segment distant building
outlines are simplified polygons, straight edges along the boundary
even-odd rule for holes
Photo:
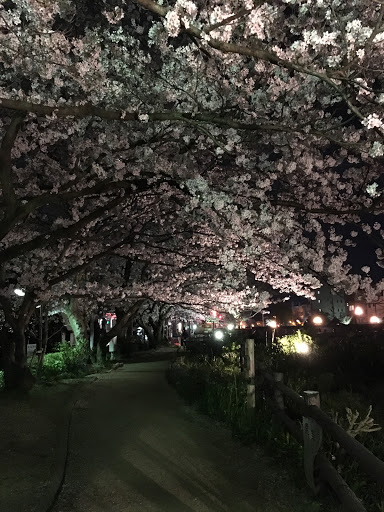
[[[334,292],[330,286],[325,285],[315,292],[316,297],[315,302],[316,303],[312,303],[312,309],[318,311],[322,313],[330,320],[336,319],[342,322],[348,314],[349,316],[348,305],[344,297]]]

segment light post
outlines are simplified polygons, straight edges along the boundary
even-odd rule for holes
[[[267,325],[265,323],[265,319],[264,315],[269,314],[270,314],[270,311],[266,310],[262,310],[261,312],[262,318],[262,324],[263,326]]]
[[[354,311],[353,311],[356,321],[356,323],[360,323],[357,320],[357,318],[362,316],[364,313],[364,311],[362,307],[360,306],[355,306]]]
[[[267,325],[272,328],[272,336],[271,341],[272,345],[274,343],[275,333],[277,326],[277,321],[274,319],[270,319],[272,320],[267,320]]]

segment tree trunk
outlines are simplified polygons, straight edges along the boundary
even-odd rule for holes
[[[161,313],[157,321],[150,319],[151,329],[153,333],[154,343],[154,348],[162,344],[164,336],[164,323],[167,313]]]
[[[68,307],[65,308],[65,315],[67,316],[69,323],[74,335],[76,345],[87,342],[88,341],[87,324],[80,311],[77,303],[77,299],[71,299],[69,303]]]
[[[6,391],[15,390],[24,392],[28,392],[33,386],[36,380],[27,365],[26,345],[25,334],[25,325],[17,324],[14,329],[14,333],[10,334],[11,338],[7,341],[4,362],[4,382]]]
[[[109,340],[110,340],[116,336],[119,336],[123,330],[128,324],[135,315],[145,301],[139,300],[131,306],[121,317],[122,318],[117,317],[117,321],[115,326],[109,331],[103,333],[102,339],[102,343],[107,344]]]
[[[142,326],[146,335],[148,339],[148,348],[151,349],[155,349],[156,347],[156,339],[153,328],[150,326],[144,323],[142,323]]]

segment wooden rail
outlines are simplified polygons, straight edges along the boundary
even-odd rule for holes
[[[254,403],[255,391],[255,386],[249,387],[249,385],[256,383],[255,372],[262,375],[269,383],[274,391],[274,399],[270,402],[273,412],[280,420],[295,439],[304,446],[305,457],[313,462],[321,477],[334,491],[342,504],[345,511],[354,512],[366,512],[365,507],[346,483],[328,459],[322,452],[318,452],[321,442],[321,429],[327,431],[345,450],[373,480],[384,486],[384,462],[378,458],[357,440],[349,435],[341,426],[336,423],[321,409],[317,392],[307,392],[306,400],[282,382],[282,374],[270,375],[259,363],[255,362],[251,367],[247,364],[246,375],[248,381],[248,389],[253,389],[253,398],[252,402],[248,400],[248,404]],[[303,429],[285,413],[284,397],[289,398],[294,404],[299,413],[303,416]],[[248,363],[253,357],[253,340],[246,340],[246,362]],[[308,439],[315,437],[316,429],[320,442],[317,447],[310,439],[308,449]],[[308,475],[306,467],[307,481],[314,490],[313,473]],[[312,402],[318,405],[311,405],[311,396],[316,398]],[[309,435],[304,433],[304,429],[311,431]],[[314,452],[306,454],[306,450]]]

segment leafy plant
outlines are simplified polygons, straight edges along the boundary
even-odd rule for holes
[[[312,349],[313,351],[314,343],[312,337],[307,334],[303,334],[299,329],[295,334],[289,335],[283,336],[285,337],[278,338],[277,342],[280,346],[282,350],[285,354],[294,354],[292,353],[301,354],[308,354]]]
[[[42,381],[46,381],[53,380],[65,377],[83,375],[86,371],[88,360],[88,350],[86,344],[82,343],[72,347],[69,343],[63,342],[58,345],[56,352],[45,355],[43,367],[39,376]]]
[[[374,422],[374,419],[371,417],[372,407],[370,404],[366,416],[358,421],[360,416],[360,412],[356,410],[353,412],[351,408],[346,407],[346,418],[344,419],[340,418],[339,412],[331,410],[331,415],[334,421],[344,427],[346,431],[351,437],[355,437],[359,435],[378,431],[382,429],[382,427]]]

